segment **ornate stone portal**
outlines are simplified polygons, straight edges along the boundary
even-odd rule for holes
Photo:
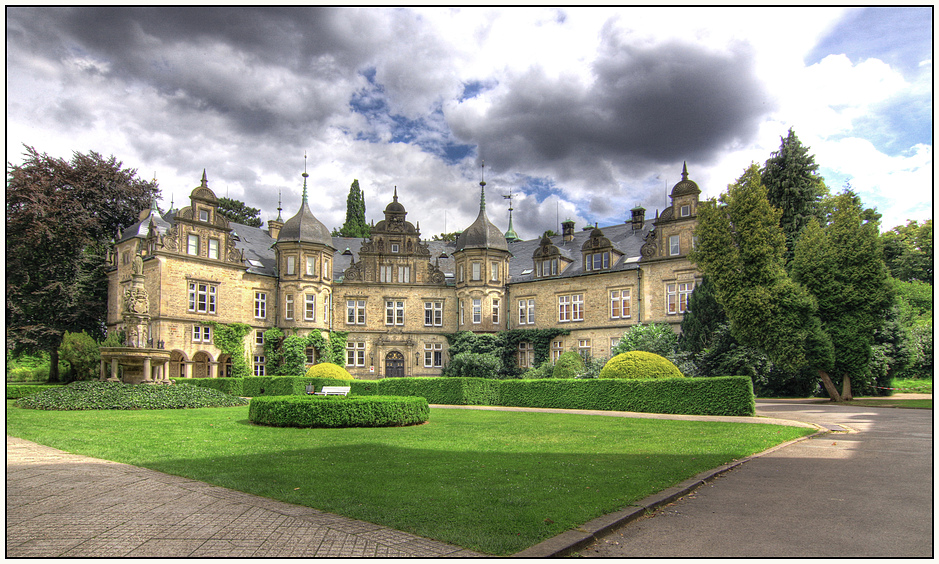
[[[126,383],[157,383],[172,384],[166,369],[171,356],[170,352],[165,350],[157,342],[155,348],[150,333],[149,299],[145,286],[142,257],[138,254],[133,257],[130,285],[124,290],[123,298],[122,317],[126,335],[123,347],[104,347],[100,348],[101,360],[101,380],[122,381]],[[106,378],[108,371],[111,376]],[[122,375],[119,367],[123,368]]]

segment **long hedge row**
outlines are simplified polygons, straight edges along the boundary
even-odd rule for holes
[[[302,396],[292,395],[290,396],[263,396],[252,398],[249,409],[249,420],[259,424],[284,427],[327,428],[354,427],[381,427],[415,425],[426,422],[429,417],[429,408],[427,400],[421,397],[356,396],[342,397]]]
[[[351,386],[351,395],[364,396],[370,395],[423,397],[432,404],[501,406],[604,410],[699,415],[753,416],[756,410],[751,379],[745,375],[712,378],[683,378],[652,380],[598,379],[501,380],[478,378],[390,378],[379,380],[356,380],[350,381],[297,377],[264,377],[205,379],[176,379],[178,383],[236,390],[227,393],[249,397],[303,395],[307,385],[312,384],[318,391],[324,386]]]

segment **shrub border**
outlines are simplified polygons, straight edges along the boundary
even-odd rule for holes
[[[256,424],[280,427],[323,428],[368,427],[391,427],[424,424],[429,418],[429,405],[427,399],[420,397],[373,396],[289,396],[264,396],[252,398],[249,407],[249,420]]]

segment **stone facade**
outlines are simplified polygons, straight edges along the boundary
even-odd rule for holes
[[[407,211],[396,194],[368,239],[332,237],[307,206],[305,173],[302,209],[288,221],[271,220],[266,230],[232,223],[217,213],[217,201],[203,172],[202,183],[192,191],[190,205],[162,216],[155,207],[142,211],[136,224],[118,234],[109,275],[109,330],[126,330],[121,302],[132,284],[136,256],[149,300],[149,346],[161,346],[170,353],[168,377],[216,377],[230,375],[230,359],[215,346],[213,331],[206,321],[247,323],[254,329],[245,339],[249,363],[256,375],[266,373],[260,334],[275,326],[292,335],[335,330],[348,332],[347,369],[358,378],[440,375],[449,358],[446,335],[459,331],[490,333],[510,329],[568,329],[571,333],[552,342],[552,358],[569,349],[604,358],[626,330],[637,323],[666,322],[678,330],[689,295],[701,275],[686,256],[691,249],[700,190],[683,169],[682,179],[671,191],[672,204],[654,219],[645,219],[643,208],[635,208],[624,223],[575,231],[573,222],[564,222],[562,235],[526,241],[504,236],[488,219],[485,209],[485,182],[481,182],[480,216],[453,242],[421,240],[420,227],[406,220]],[[533,353],[523,342],[517,356],[520,367],[532,363]]]

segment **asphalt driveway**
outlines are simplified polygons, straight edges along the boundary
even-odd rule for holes
[[[618,528],[576,553],[583,557],[933,557],[933,410],[861,407],[784,400],[757,401],[757,415],[815,423],[830,429],[847,429],[798,442],[745,463],[647,517]]]

